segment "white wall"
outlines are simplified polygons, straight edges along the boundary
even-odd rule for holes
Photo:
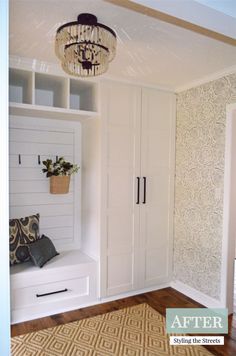
[[[100,231],[100,226],[99,222],[100,216],[100,143],[100,120],[96,119],[91,119],[82,124],[82,168],[83,172],[82,179],[82,186],[81,190],[82,196],[82,232],[81,230],[82,244],[81,246],[83,251],[94,259],[98,260],[99,256],[99,249],[100,243],[99,239]]]
[[[232,134],[233,140],[234,138],[234,143],[232,155],[232,170],[233,168],[232,177],[232,182],[234,185],[235,187],[236,177],[236,105],[235,103],[235,108],[232,113],[233,127]],[[235,201],[233,214],[234,220],[234,229],[235,235],[234,233],[235,249],[234,258],[236,258],[236,203]]]
[[[228,287],[228,297],[227,304],[230,313],[233,312],[233,306],[234,280],[234,259],[236,255],[236,250],[233,249],[234,243],[236,249],[236,183],[235,185],[236,179],[236,103],[235,108],[232,112],[231,120],[232,128],[231,133],[232,137],[231,142],[231,166],[230,189],[230,206],[229,225],[229,229],[227,238],[232,240],[232,245],[230,240],[227,246],[229,246],[228,257],[227,266],[228,264],[228,277],[230,281],[230,285]],[[231,247],[232,246],[232,250]]]
[[[227,106],[226,136],[225,161],[224,193],[224,204],[223,227],[222,252],[221,286],[221,299],[224,305],[228,307],[229,313],[233,313],[233,302],[234,280],[234,267],[236,231],[236,187],[235,183],[236,179],[236,110],[236,103]]]
[[[55,161],[56,157],[65,157],[65,159],[80,166],[81,148],[81,126],[79,122],[64,121],[60,120],[36,118],[37,117],[10,116],[9,164],[10,174],[10,218],[19,218],[39,213],[40,215],[40,235],[44,234],[52,239],[58,251],[80,248],[81,244],[81,183],[82,168],[78,173],[71,176],[70,188],[68,194],[50,194],[49,189],[50,181],[42,171],[43,166],[42,162],[48,158]],[[19,164],[19,154],[22,159]]]
[[[1,79],[0,94],[1,119],[0,138],[0,160],[1,164],[0,187],[0,224],[1,242],[0,275],[1,286],[0,309],[0,355],[7,356],[10,354],[10,316],[9,293],[9,233],[8,210],[8,1],[0,1],[0,41],[1,45],[0,58],[0,75]]]

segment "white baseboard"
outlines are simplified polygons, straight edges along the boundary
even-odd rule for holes
[[[12,320],[12,324],[30,320],[64,312],[105,303],[108,302],[148,292],[158,290],[169,287],[171,287],[197,302],[209,308],[223,308],[225,307],[220,301],[210,297],[199,291],[179,281],[173,281],[171,282],[165,283],[155,286],[143,289],[135,290],[129,292],[107,297],[102,298],[98,298],[87,303],[77,304],[72,305],[67,303],[66,301],[58,308],[54,308],[49,312],[37,311],[33,314],[28,312],[27,309],[28,308],[17,311],[13,311]]]
[[[101,303],[105,303],[108,302],[113,301],[124,298],[141,294],[153,291],[159,290],[164,288],[171,287],[170,282],[166,283],[163,283],[159,285],[154,286],[142,289],[130,291],[130,292],[123,293],[107,297],[103,297],[100,299]]]
[[[46,310],[42,307],[35,307],[33,311],[32,308],[24,308],[12,311],[11,316],[11,324],[14,324],[36,319],[45,317],[74,310],[97,305],[116,300],[148,292],[165,288],[170,287],[170,283],[164,283],[160,285],[138,290],[130,291],[130,292],[112,296],[104,298],[99,298],[93,299],[86,303],[78,303],[66,300],[62,301],[58,307],[55,302],[51,310]]]
[[[221,301],[208,296],[201,292],[185,284],[180,281],[176,280],[171,282],[171,287],[182,293],[188,297],[208,308],[225,308],[225,305],[222,304]]]

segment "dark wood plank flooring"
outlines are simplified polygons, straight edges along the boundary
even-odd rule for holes
[[[147,303],[165,317],[166,312],[166,308],[172,307],[191,308],[203,306],[182,294],[172,288],[166,288],[161,290],[146,293],[113,301],[98,305],[84,308],[43,318],[17,324],[13,325],[11,329],[12,336],[15,336],[70,322],[94,316],[127,307],[143,303]],[[229,318],[229,333],[225,337],[225,346],[207,346],[207,349],[213,353],[213,355],[236,356],[236,315],[231,315]]]

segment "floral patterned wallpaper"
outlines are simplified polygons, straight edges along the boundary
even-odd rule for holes
[[[174,278],[213,298],[220,299],[220,292],[221,255],[222,241],[223,207],[224,161],[226,114],[226,105],[230,103],[236,103],[236,73],[180,93],[177,97],[176,161],[175,202],[175,227],[174,250]]]

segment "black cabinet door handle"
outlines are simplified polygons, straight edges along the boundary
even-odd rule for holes
[[[41,294],[36,294],[36,296],[37,298],[46,296],[59,293],[67,292],[68,290],[66,287],[65,289],[52,292]]]
[[[136,177],[137,179],[137,197],[136,204],[139,204],[140,202],[140,177]]]
[[[141,203],[146,204],[146,180],[147,182],[146,177],[143,177],[143,202]]]

